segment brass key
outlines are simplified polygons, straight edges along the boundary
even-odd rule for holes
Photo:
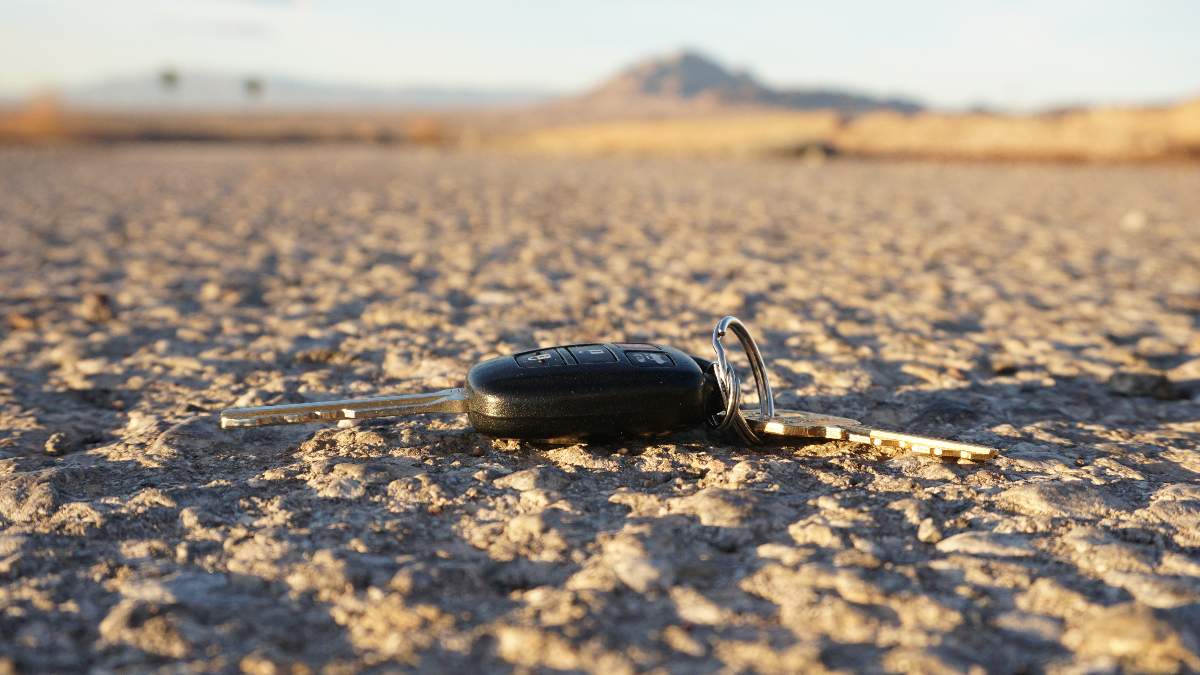
[[[947,440],[919,436],[872,428],[864,425],[856,420],[797,410],[776,410],[773,416],[764,416],[758,411],[743,410],[742,414],[753,431],[765,440],[775,439],[783,442],[790,438],[841,440],[878,446],[897,447],[914,453],[933,457],[974,461],[985,461],[997,456],[997,450],[989,447]]]

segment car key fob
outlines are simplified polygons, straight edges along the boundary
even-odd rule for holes
[[[592,343],[540,348],[484,361],[469,369],[465,387],[425,393],[226,409],[221,413],[220,426],[227,429],[269,425],[368,419],[426,413],[466,413],[475,430],[489,436],[533,440],[563,441],[661,434],[701,425],[723,406],[711,363],[667,346],[641,343]]]
[[[542,348],[486,361],[472,367],[466,377],[466,411],[473,429],[488,436],[534,440],[562,440],[656,434],[700,426],[719,404],[715,379],[704,371],[708,363],[667,346],[639,343],[595,343]]]

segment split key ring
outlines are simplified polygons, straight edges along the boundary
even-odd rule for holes
[[[708,418],[709,425],[716,430],[725,431],[731,428],[746,442],[752,444],[761,444],[762,440],[751,428],[741,413],[740,404],[740,379],[729,363],[723,341],[726,333],[731,331],[736,336],[748,358],[757,388],[761,415],[767,419],[774,417],[775,411],[772,391],[762,356],[753,338],[743,323],[735,316],[726,316],[718,322],[713,331],[712,342],[717,359],[714,366],[718,387],[724,403],[724,409]]]

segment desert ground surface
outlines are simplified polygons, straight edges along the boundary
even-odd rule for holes
[[[274,672],[400,670],[431,672],[1200,671],[1200,167],[1007,165],[832,161],[538,158],[360,146],[134,146],[0,149],[0,672],[191,670]],[[712,323],[728,312],[743,318],[761,341],[780,404],[1003,448],[989,464],[949,464],[892,450],[836,442],[754,449],[698,431],[652,439],[553,447],[481,438],[457,415],[221,432],[214,413],[225,407],[455,387],[474,362],[531,346],[597,340],[653,340],[707,356]]]

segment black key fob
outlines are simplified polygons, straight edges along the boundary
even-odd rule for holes
[[[466,379],[467,415],[475,430],[489,436],[532,440],[563,441],[659,434],[699,426],[720,405],[714,377],[706,371],[710,363],[668,346],[634,343],[596,343],[543,348],[481,362],[470,369]]]

